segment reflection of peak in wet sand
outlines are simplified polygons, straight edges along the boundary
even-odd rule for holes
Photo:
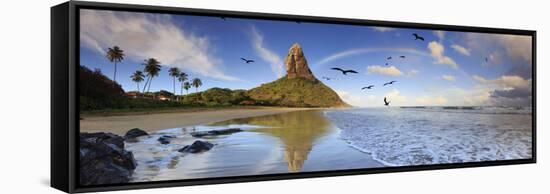
[[[299,172],[307,158],[308,155],[311,150],[312,146],[310,144],[309,146],[305,145],[305,147],[285,147],[285,160],[287,161],[288,165],[289,172]]]
[[[264,133],[279,138],[282,142],[285,150],[284,157],[288,164],[288,168],[290,172],[299,172],[307,159],[308,155],[317,139],[327,133],[330,128],[330,122],[323,115],[322,111],[316,110],[309,110],[305,111],[298,111],[257,117],[236,119],[222,122],[216,124],[224,125],[231,124],[243,124],[243,123],[262,126],[268,126],[271,128],[264,128],[256,129],[255,131]]]

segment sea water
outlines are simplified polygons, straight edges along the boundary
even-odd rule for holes
[[[393,166],[423,165],[428,164],[457,163],[502,160],[523,159],[532,158],[532,114],[531,108],[512,107],[384,107],[382,108],[369,108],[325,111],[325,115],[341,130],[340,137],[349,143],[352,147],[372,155],[374,159],[386,165]]]

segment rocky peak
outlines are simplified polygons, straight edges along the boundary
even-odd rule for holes
[[[316,79],[309,68],[308,65],[307,61],[304,55],[301,47],[298,43],[294,43],[289,50],[289,52],[285,59],[285,63],[287,75],[287,78],[290,79],[301,77],[304,78],[311,80],[315,80]]]

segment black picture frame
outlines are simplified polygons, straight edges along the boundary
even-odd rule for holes
[[[428,170],[491,166],[536,163],[536,44],[536,31],[528,30],[508,29],[432,24],[413,23],[386,21],[292,15],[198,9],[155,6],[75,1],[70,1],[51,8],[51,186],[68,193],[152,188],[227,183],[305,178],[383,173]],[[79,59],[79,17],[78,10],[82,8],[119,11],[125,11],[210,16],[303,22],[389,27],[487,33],[525,35],[532,36],[532,89],[533,93],[532,104],[532,130],[532,159],[525,159],[479,162],[393,167],[312,172],[244,176],[232,177],[210,178],[132,183],[116,185],[82,186],[78,185],[79,128],[78,99],[76,93],[78,89],[78,70],[77,66]]]

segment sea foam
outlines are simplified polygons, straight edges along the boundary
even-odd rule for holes
[[[509,114],[511,110],[501,111],[490,110],[491,114],[487,114],[488,111],[480,111],[479,108],[473,109],[469,113],[468,109],[441,111],[437,111],[421,109],[379,108],[368,108],[364,109],[338,110],[325,111],[325,115],[342,131],[340,137],[346,141],[353,147],[361,151],[372,154],[373,158],[388,166],[399,166],[472,162],[531,158],[532,142],[532,119],[531,114],[525,114],[525,110],[518,110],[518,114]]]

